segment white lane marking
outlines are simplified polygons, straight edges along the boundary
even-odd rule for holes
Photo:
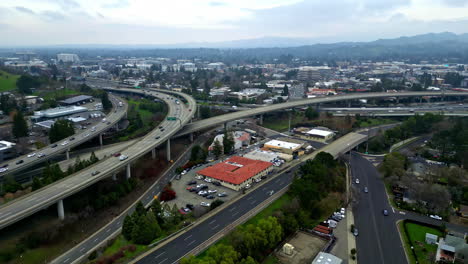
[[[95,238],[93,242],[97,242],[98,238]]]
[[[120,225],[121,222],[119,221],[118,220],[117,225]]]
[[[228,210],[231,212],[236,209],[236,207],[234,207]]]
[[[157,259],[158,258],[164,254],[165,254],[165,251],[161,253],[154,258]]]
[[[393,213],[395,213],[395,211],[393,207],[392,208]]]
[[[254,197],[250,196],[252,197],[248,197],[247,200],[250,200]]]
[[[195,240],[192,241],[188,244],[186,245],[189,246],[197,241]]]
[[[187,236],[189,237],[184,238],[184,242],[185,241],[191,237],[193,236],[191,235]]]
[[[70,259],[71,258],[67,258],[64,262],[65,263],[69,261]]]
[[[159,262],[160,263],[162,263],[166,261],[167,260],[169,259],[167,258],[165,258],[165,259]]]
[[[406,213],[402,211],[398,212],[403,215],[407,214]]]
[[[110,229],[108,229],[107,228],[106,233],[110,232]]]
[[[216,223],[216,220],[212,220],[214,221],[209,222],[210,225],[214,223],[215,221]]]
[[[82,248],[81,247],[80,252],[83,252],[85,249],[86,248]]]
[[[214,230],[219,227],[219,224],[215,226],[211,229]]]
[[[256,203],[256,200],[255,200],[251,202],[252,205]]]
[[[234,216],[238,214],[239,212],[238,211],[234,213],[231,215]]]

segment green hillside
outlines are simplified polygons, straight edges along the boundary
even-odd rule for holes
[[[9,73],[2,71],[0,71],[0,92],[8,91],[16,89],[16,83],[17,79],[21,76],[17,75],[9,74]]]

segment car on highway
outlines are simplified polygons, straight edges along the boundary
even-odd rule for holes
[[[94,171],[90,174],[92,174],[92,176],[98,175],[100,172],[101,171]]]
[[[120,155],[119,158],[120,161],[123,161],[127,159],[129,157],[125,155]]]
[[[359,179],[356,179],[355,182],[357,184],[361,183],[360,182]]]
[[[89,136],[91,134],[88,133],[82,136],[84,137],[84,138]]]
[[[388,210],[385,209],[382,211],[384,216],[388,216],[389,215]]]
[[[65,141],[60,144],[63,146],[64,146],[68,144],[70,142],[67,141]]]
[[[437,215],[429,215],[430,218],[438,220],[442,220],[442,217],[441,217]]]
[[[358,236],[359,233],[357,228],[354,228],[353,233],[354,236]]]
[[[163,127],[164,126],[159,126],[159,129],[162,129]]]
[[[210,207],[211,204],[206,202],[201,202],[200,205],[206,207]]]
[[[156,140],[160,139],[160,136],[156,136],[155,138]]]
[[[368,193],[368,188],[366,187],[364,187],[364,192],[367,193]]]
[[[122,154],[119,152],[115,153],[113,155],[114,157],[118,157]]]
[[[7,167],[4,167],[0,168],[0,173],[7,171],[9,169]]]
[[[37,158],[41,158],[45,156],[47,156],[43,153],[39,153],[37,156]]]
[[[25,161],[21,160],[18,160],[16,163],[16,165],[21,164]]]
[[[53,144],[52,143],[51,148],[54,148],[58,146],[57,144]]]
[[[76,138],[72,137],[68,140],[72,141],[75,140],[75,139]]]
[[[163,128],[159,130],[161,131],[161,132],[166,130]]]
[[[37,154],[35,153],[30,153],[32,154],[28,154],[27,157],[30,158],[35,156]]]

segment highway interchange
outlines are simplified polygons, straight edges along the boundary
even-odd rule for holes
[[[274,111],[312,104],[327,102],[366,98],[389,97],[390,95],[385,93],[354,94],[350,95],[321,98],[307,99],[232,113],[188,124],[195,112],[195,101],[188,96],[184,97],[189,103],[189,107],[174,104],[176,98],[152,90],[151,94],[165,101],[169,108],[168,116],[174,116],[178,118],[179,122],[165,120],[161,125],[167,130],[162,133],[159,129],[154,130],[133,146],[121,153],[130,157],[123,162],[111,157],[93,166],[65,179],[24,197],[14,201],[0,208],[0,228],[19,220],[37,211],[47,207],[80,190],[100,180],[113,174],[117,170],[123,168],[129,164],[162,143],[167,141],[179,131],[176,136],[185,135],[203,129],[223,124],[229,121]],[[343,153],[366,140],[364,134],[355,133],[356,139],[346,144],[341,143],[333,155],[337,156]],[[121,221],[117,220],[108,225],[109,229],[103,230],[104,238],[91,238],[85,241],[92,241],[98,243],[118,230],[121,226]],[[266,185],[267,189],[271,187],[274,191],[281,186],[286,187],[290,180],[287,175],[280,175],[276,183],[283,183],[275,187]],[[261,189],[251,191],[250,195],[254,195],[250,200],[252,206],[261,200],[255,199],[257,194],[259,199],[265,194],[258,193]],[[413,92],[409,93],[391,94],[392,96],[419,96],[428,95],[427,92]],[[468,93],[432,92],[429,95],[468,95]],[[60,258],[58,263],[70,263],[78,258],[74,257]],[[135,89],[120,89],[120,91],[138,93]],[[80,256],[86,251],[86,247],[78,250]],[[97,175],[91,176],[91,172],[100,171]],[[241,201],[245,202],[250,196],[246,196]],[[158,189],[153,188],[152,192],[157,193]],[[239,211],[240,216],[245,211]],[[170,176],[166,174],[166,180]],[[152,199],[151,193],[148,197]]]

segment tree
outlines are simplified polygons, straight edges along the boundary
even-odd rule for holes
[[[212,210],[221,205],[225,202],[224,201],[217,199],[211,203],[210,208]]]
[[[221,155],[223,150],[221,145],[219,141],[216,138],[214,143],[213,150],[213,154],[215,155],[216,159],[218,159],[220,155]]]
[[[305,114],[305,115],[309,120],[314,119],[319,117],[319,113],[314,109],[310,106],[306,109]]]
[[[207,95],[209,95],[211,90],[211,88],[208,82],[208,79],[205,79],[204,88],[203,92]]]
[[[162,212],[163,212],[161,204],[159,200],[158,199],[154,199],[150,207],[152,212],[155,216],[159,224],[162,225],[164,222],[163,216]]]
[[[247,258],[242,259],[240,263],[241,264],[257,264],[257,263],[251,256],[247,256]]]
[[[32,92],[31,88],[39,88],[37,87],[41,84],[40,83],[37,79],[37,78],[27,75],[23,75],[17,80],[16,85],[20,93],[25,94],[31,94]]]
[[[211,108],[208,106],[201,106],[200,109],[200,114],[202,119],[205,119],[211,117]]]
[[[111,109],[112,109],[112,104],[108,97],[108,96],[107,92],[103,91],[101,95],[101,99],[102,105],[104,110],[107,111]]]
[[[91,153],[89,161],[92,163],[90,164],[93,164],[99,161],[99,160],[96,156],[93,150],[92,153]]]
[[[210,258],[214,260],[214,263],[225,264],[236,264],[240,258],[240,255],[232,246],[223,244],[219,244],[211,247],[207,250],[207,258]]]
[[[234,149],[234,145],[235,143],[232,137],[232,133],[227,131],[225,131],[223,139],[223,146],[224,154],[230,154]]]
[[[151,219],[155,219],[153,215],[153,218],[149,216],[153,214],[144,214],[138,217],[132,230],[131,237],[133,242],[144,245],[149,244],[152,240],[156,238],[157,234],[157,222]]]
[[[285,96],[289,96],[289,89],[286,83],[283,88],[282,94],[280,95]]]
[[[14,115],[13,122],[12,132],[16,139],[17,138],[24,137],[28,135],[28,127],[23,115],[21,111],[19,111]]]
[[[134,225],[134,220],[132,216],[128,215],[126,215],[126,216],[123,223],[122,230],[122,234],[128,241],[132,240],[132,232]]]
[[[59,141],[72,135],[76,133],[75,132],[74,127],[72,122],[68,120],[57,120],[51,127],[51,128],[49,132],[49,139],[51,143],[53,143]]]
[[[40,189],[42,187],[42,183],[39,177],[34,177],[33,180],[32,187],[32,191],[34,191]]]
[[[146,214],[146,210],[141,201],[140,201],[136,204],[135,211],[136,215],[141,216]]]

